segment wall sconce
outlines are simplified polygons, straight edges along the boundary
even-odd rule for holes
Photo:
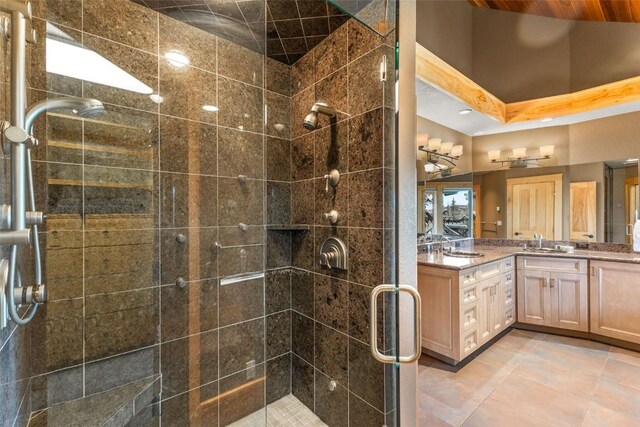
[[[499,163],[503,166],[508,163],[509,168],[525,168],[534,163],[540,160],[546,160],[550,159],[554,151],[554,145],[547,145],[539,147],[539,157],[527,157],[527,148],[516,148],[512,150],[512,155],[505,160],[500,160],[501,150],[492,150],[488,151],[488,156],[492,164],[493,163]]]
[[[439,172],[444,174],[444,171],[449,171],[456,166],[455,162],[460,158],[463,153],[463,145],[454,145],[454,143],[449,141],[443,142],[441,138],[429,138],[427,134],[418,134],[417,140],[418,150],[427,153],[427,162],[425,165],[425,171],[428,173],[432,173]],[[442,161],[447,162],[449,165],[441,163]],[[430,163],[434,167],[428,166]]]

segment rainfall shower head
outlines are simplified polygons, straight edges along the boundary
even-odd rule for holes
[[[68,97],[58,98],[48,99],[35,104],[28,109],[25,116],[25,129],[30,132],[32,126],[36,119],[44,112],[53,110],[68,109],[78,116],[85,118],[94,117],[100,114],[104,111],[104,106],[102,102],[98,100],[89,98]]]
[[[313,106],[310,113],[306,116],[304,120],[303,125],[307,130],[312,131],[316,129],[318,121],[318,115],[319,113],[327,115],[331,117],[336,117],[336,110],[325,103],[321,102],[316,102]]]

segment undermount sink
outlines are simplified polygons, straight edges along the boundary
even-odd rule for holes
[[[528,252],[541,253],[567,253],[567,251],[555,248],[537,248],[529,247],[524,249],[524,251]]]
[[[483,257],[484,255],[483,253],[466,251],[444,251],[442,255],[446,256],[464,258],[474,258]]]

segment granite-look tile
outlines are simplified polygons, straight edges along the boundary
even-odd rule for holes
[[[370,296],[372,288],[349,282],[349,335],[354,338],[366,343],[370,343]],[[379,348],[383,348],[384,335],[380,332],[384,330],[384,307],[382,297],[378,297],[378,313],[377,317],[378,321],[379,340],[378,344]]]
[[[195,333],[208,331],[218,327],[218,281],[214,279],[190,282],[182,289],[174,285],[169,285],[161,287],[161,340],[166,341],[183,337]],[[199,320],[194,323],[194,319]]]
[[[219,292],[219,319],[221,327],[259,317],[264,315],[264,279],[260,279],[246,280],[224,285],[220,285]]]
[[[53,217],[58,214],[71,214],[82,216],[83,208],[82,186],[78,185],[73,186],[65,185],[60,185],[65,179],[78,180],[82,179],[82,165],[65,164],[34,162],[33,167],[34,183],[36,199],[36,206],[44,208],[47,213],[48,217]],[[5,178],[9,179],[9,175]]]
[[[288,139],[290,136],[291,114],[291,98],[271,92],[266,92],[266,103],[267,107],[266,124],[266,132],[268,135]]]
[[[259,225],[255,226],[248,226],[246,229],[238,227],[238,225],[227,226],[219,227],[218,230],[219,240],[223,246],[235,246],[258,245],[263,245],[265,242],[265,228]]]
[[[349,63],[357,59],[379,46],[383,43],[383,39],[370,29],[361,23],[354,19],[351,19],[348,24],[348,49]]]
[[[99,214],[141,214],[153,219],[157,219],[159,185],[158,174],[153,171],[85,165],[82,177],[69,177],[73,180],[83,181],[84,199],[84,215]],[[64,182],[59,183],[64,186]]]
[[[324,226],[316,226],[314,236],[314,246],[315,250],[314,257],[314,271],[317,273],[345,280],[347,280],[348,274],[348,270],[343,270],[334,268],[329,269],[325,266],[319,264],[319,257],[320,249],[326,240],[332,237],[340,239],[346,245],[348,245],[350,229],[346,227]],[[347,246],[347,250],[349,250],[348,246]]]
[[[218,97],[220,110],[218,120],[219,125],[232,128],[236,128],[247,131],[258,132],[263,132],[263,117],[264,113],[263,104],[263,90],[257,87],[233,80],[228,79],[220,76],[218,79]]]
[[[347,64],[347,55],[348,37],[347,25],[334,32],[323,40],[314,50],[315,72],[315,77],[316,81],[320,80],[337,70],[341,68]]]
[[[177,278],[181,277],[188,281],[214,278],[218,276],[216,257],[217,251],[215,244],[217,237],[217,230],[213,228],[206,228],[202,229],[184,229],[162,230],[161,235],[161,284],[174,284]],[[187,240],[183,243],[178,241],[183,235]]]
[[[169,398],[183,392],[211,382],[217,379],[218,357],[218,331],[214,330],[161,344],[162,398]]]
[[[159,309],[158,290],[151,288],[147,289],[116,293],[87,296],[85,304],[84,324],[85,334],[85,362],[111,356],[154,344],[158,342]]]
[[[291,242],[291,266],[308,270],[313,270],[316,260],[315,256],[314,237],[314,232],[312,228],[310,231],[298,233],[292,233]]]
[[[41,138],[39,148],[32,151],[32,159],[36,160],[63,163],[83,164],[82,152],[83,130],[83,122],[70,116],[62,115],[44,115],[39,117],[34,124],[34,135],[46,135],[46,138]],[[37,102],[46,99],[46,93],[38,91],[38,97],[30,102]],[[118,107],[113,107],[114,110]]]
[[[334,18],[327,19],[323,17],[317,17],[315,18],[307,18],[302,20],[302,23],[305,35],[314,36],[319,36],[331,34],[330,23]]]
[[[266,258],[266,268],[269,269],[287,267],[291,265],[291,245],[292,237],[290,232],[286,231],[279,231],[271,230],[267,232],[267,245],[266,249],[267,253]]]
[[[271,58],[267,57],[265,65],[266,71],[266,89],[286,96],[291,96],[291,69],[289,66]],[[274,54],[273,49],[269,49],[269,44],[267,44],[269,54]],[[278,39],[278,44],[281,46]]]
[[[266,177],[268,180],[281,181],[291,181],[291,142],[286,139],[268,137],[266,145],[266,165],[267,172]]]
[[[315,361],[314,366],[325,374],[333,379],[341,385],[346,387],[348,383],[348,347],[349,337],[338,331],[316,322],[315,325]]]
[[[348,282],[323,275],[315,275],[315,320],[345,333],[348,333],[348,315],[349,301]]]
[[[157,404],[152,404],[145,407],[141,410],[131,419],[127,425],[127,427],[160,427],[160,415],[156,409]]]
[[[168,115],[208,123],[215,124],[221,114],[216,111],[207,111],[203,109],[204,104],[222,108],[218,103],[221,98],[221,88],[217,88],[216,75],[190,66],[183,66],[177,67],[165,61],[160,61],[160,83],[159,94],[163,97],[163,101],[160,105],[160,113]]]
[[[336,169],[342,174],[349,171],[348,158],[348,146],[349,130],[348,121],[342,121],[322,128],[315,132],[315,177],[322,177],[333,169]]]
[[[31,381],[31,410],[35,411],[46,408],[55,404],[77,399],[83,396],[83,366],[76,366],[74,367],[60,370],[46,374],[33,377]]]
[[[82,0],[82,27],[85,32],[99,36],[155,54],[157,53],[158,39],[158,14],[151,10],[126,1],[118,1],[116,6],[112,0]]]
[[[218,74],[228,77],[259,87],[263,87],[263,75],[264,57],[257,53],[223,38],[218,38]]]
[[[219,273],[220,277],[224,277],[237,274],[242,274],[252,272],[259,272],[264,270],[264,245],[251,246],[224,248],[220,249],[218,253]]]
[[[350,63],[348,67],[349,93],[349,113],[352,115],[357,115],[370,110],[384,106],[384,83],[380,81],[378,70],[382,59],[386,52],[381,46]],[[387,60],[392,63],[395,62],[388,57]]]
[[[292,180],[300,180],[312,178],[314,175],[314,147],[315,138],[314,133],[307,133],[307,134],[295,139],[291,143],[291,170]]]
[[[314,361],[314,322],[313,320],[294,311],[291,318],[291,350],[298,356],[310,363]]]
[[[349,221],[349,225],[354,227],[382,228],[384,213],[382,208],[384,201],[384,190],[383,173],[382,169],[374,169],[350,174]]]
[[[267,361],[266,395],[267,405],[274,402],[291,393],[291,353],[287,353],[277,358]]]
[[[291,391],[293,395],[312,411],[314,411],[314,398],[315,394],[314,387],[314,370],[313,366],[294,354],[291,354]]]
[[[247,368],[247,362],[254,361],[256,365],[262,363],[264,359],[265,332],[264,325],[264,318],[241,323],[219,329],[219,352],[220,368],[219,376],[223,377]]]
[[[289,310],[266,316],[266,345],[267,359],[271,359],[289,352],[291,351],[291,311]]]
[[[217,128],[208,124],[160,115],[160,169],[164,171],[213,175],[217,175]]]
[[[282,20],[274,22],[280,38],[287,38],[304,37],[305,35],[302,26],[301,21],[297,19],[291,20]]]
[[[266,186],[267,190],[267,224],[291,224],[291,184],[284,182],[274,182],[268,181]]]
[[[249,178],[262,179],[264,176],[264,140],[262,135],[228,128],[219,128],[218,135],[218,164],[220,176],[235,177],[243,175]]]
[[[292,183],[292,223],[297,224],[314,224],[314,184],[313,180],[309,180],[305,181],[300,181]]]
[[[265,407],[265,383],[264,381],[265,369],[264,363],[256,364],[254,368],[250,368],[245,371],[239,372],[226,378],[221,379],[219,387],[220,392],[219,407],[220,408],[219,421],[221,426],[226,426],[258,411]],[[242,390],[242,392],[233,392],[236,390]]]
[[[310,132],[303,127],[304,120],[306,116],[310,111],[316,101],[315,90],[315,85],[312,85],[292,96],[291,109],[291,137],[296,138],[307,134]]]
[[[352,393],[349,394],[349,426],[380,426],[385,425],[385,415],[381,412],[364,401]],[[422,425],[432,425],[430,424],[419,424]]]
[[[294,64],[291,67],[291,95],[295,94],[307,88],[315,83],[315,69],[314,65],[315,61],[314,56],[314,51],[311,51],[304,56]]]
[[[162,424],[168,426],[178,426],[197,425],[211,427],[217,427],[219,415],[218,400],[218,382],[216,382],[200,387],[161,402],[162,409],[161,414]],[[199,402],[202,404],[191,405],[190,402]]]
[[[315,209],[316,213],[315,220],[315,225],[326,226],[331,226],[331,221],[322,218],[323,213],[328,213],[332,210],[338,211],[338,217],[337,221],[333,226],[348,226],[348,209],[349,175],[345,174],[340,176],[339,184],[335,187],[329,185],[328,191],[326,191],[326,181],[323,177],[314,179],[315,193]]]
[[[349,235],[349,257],[348,261],[349,265],[349,281],[365,285],[371,287],[375,287],[384,282],[384,278],[383,273],[386,260],[384,256],[383,237],[383,233],[381,230],[357,228],[351,228]]]
[[[392,169],[395,168],[396,152],[396,116],[393,109],[386,107],[383,109],[384,123],[384,131],[383,135],[384,139],[383,150],[384,162],[384,167]]]
[[[265,297],[265,310],[267,315],[285,310],[291,308],[291,279],[292,271],[289,267],[284,269],[272,270],[266,272]]]
[[[160,373],[160,361],[159,357],[160,349],[157,345],[127,353],[85,364],[85,395],[89,395],[99,393],[119,387],[129,383],[149,377]]]
[[[315,299],[314,294],[315,288],[314,283],[315,275],[308,271],[296,269],[293,269],[291,273],[291,289],[292,309],[297,311],[310,318],[314,318],[314,311]]]
[[[262,23],[265,19],[266,0],[240,0],[236,2],[241,11],[244,18],[247,22],[252,23]]]
[[[224,226],[238,225],[240,222],[249,225],[260,225],[264,223],[263,212],[263,203],[264,185],[263,181],[249,180],[245,182],[241,182],[236,178],[218,178],[218,197],[219,201],[218,205],[219,225]]]
[[[341,14],[337,14],[339,15],[330,15],[329,20],[329,28],[331,32],[335,31],[351,19],[349,15]]]
[[[352,338],[349,340],[349,390],[380,411],[385,411],[385,365],[379,362],[373,358],[370,347]]]
[[[215,195],[217,188],[218,178],[210,176],[189,174],[161,173],[160,177],[161,227],[169,228],[188,227],[204,227],[217,225],[217,199]]]
[[[320,418],[324,422],[330,427],[344,427],[348,426],[348,394],[348,390],[339,383],[333,391],[330,390],[330,383],[332,379],[316,369],[315,372],[315,412]]]
[[[48,303],[60,300],[75,298],[81,298],[83,294],[83,273],[84,253],[82,247],[83,235],[82,231],[76,231],[56,230],[54,222],[49,220],[48,233],[40,233],[41,245],[46,255],[43,259],[43,268],[45,283],[49,286],[47,298]]]
[[[85,165],[107,166],[112,167],[137,169],[158,170],[159,127],[157,114],[133,109],[114,106],[108,106],[100,117],[100,121],[86,121],[82,122],[83,130],[83,140],[82,154]],[[60,130],[52,130],[50,135],[58,141]],[[48,146],[48,154],[55,147]]]
[[[216,50],[217,38],[214,34],[204,31],[186,23],[184,23],[160,13],[159,16],[159,52],[162,57],[168,52],[175,51],[181,52],[188,58],[192,66],[212,72],[216,72]]]
[[[347,68],[345,66],[339,70],[334,72],[316,83],[315,88],[315,102],[323,102],[334,108],[337,112],[336,117],[330,117],[326,115],[318,115],[318,128],[331,125],[337,121],[341,121],[347,119],[350,113],[349,98],[347,95],[349,89]]]
[[[33,355],[37,358],[38,362],[32,365],[32,376],[83,363],[83,302],[81,298],[66,300],[51,301],[39,308],[37,315],[33,321],[33,325],[30,329]]]
[[[268,6],[270,14],[275,20],[298,19],[300,16],[297,8],[292,8],[290,0],[271,0],[268,2]]]
[[[22,381],[28,381],[32,375],[30,363],[32,354],[36,354],[37,349],[32,350],[31,342],[32,332],[30,328],[18,327],[12,334],[0,352],[0,356],[2,361],[2,369],[0,371],[0,384],[5,384],[16,383]],[[12,322],[7,328],[11,330],[15,326]]]
[[[82,0],[41,0],[32,2],[32,10],[33,16],[48,21],[52,23],[61,24],[65,26],[71,27],[77,30],[82,30]]]
[[[85,48],[93,51],[111,62],[139,80],[154,92],[158,92],[158,57],[153,54],[147,53],[125,45],[84,33],[83,38],[83,44]],[[148,93],[140,93],[87,81],[83,81],[83,96],[98,99],[104,103],[150,111],[157,111],[157,104],[151,100]]]
[[[354,117],[349,120],[349,169],[351,172],[383,167],[383,160],[384,146],[385,142],[383,138],[384,133],[384,121],[383,109],[379,108]]]

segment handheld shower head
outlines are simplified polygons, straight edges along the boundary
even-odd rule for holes
[[[104,106],[102,102],[98,100],[89,98],[69,97],[55,98],[49,99],[36,103],[27,110],[25,116],[25,129],[30,133],[34,122],[39,116],[45,112],[53,110],[68,109],[78,116],[86,118],[94,117],[100,114],[104,111]]]
[[[321,102],[316,102],[312,107],[311,112],[305,116],[304,120],[303,125],[307,130],[312,131],[317,128],[318,120],[318,114],[320,113],[328,116],[332,118],[336,116],[336,110],[325,103]]]

